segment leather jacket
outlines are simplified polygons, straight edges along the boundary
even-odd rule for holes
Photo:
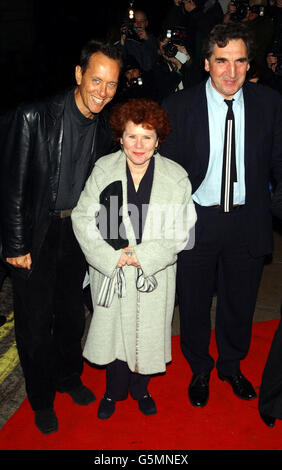
[[[35,265],[50,222],[55,205],[57,195],[61,163],[63,135],[63,112],[68,91],[48,100],[17,108],[1,118],[0,163],[1,167],[0,180],[0,211],[1,235],[3,247],[3,258],[21,256],[31,251],[32,267]],[[89,176],[96,160],[102,156],[116,150],[116,146],[113,142],[105,110],[97,115],[98,119],[97,127],[92,148],[91,162],[88,173]],[[23,269],[24,275],[28,275],[27,270]]]

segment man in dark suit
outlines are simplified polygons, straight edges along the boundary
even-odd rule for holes
[[[282,320],[281,318],[279,324],[273,338],[272,342],[262,376],[259,394],[258,408],[261,417],[264,423],[271,428],[274,427],[276,419],[282,420]],[[274,193],[271,206],[273,214],[282,221],[282,180],[277,186]]]
[[[80,63],[76,66],[75,73],[77,86],[45,101],[22,106],[4,116],[1,125],[1,179],[0,183],[1,233],[3,245],[3,257],[10,267],[13,286],[16,342],[26,383],[27,395],[35,415],[35,423],[41,432],[47,434],[57,431],[58,424],[53,405],[56,392],[68,393],[76,404],[87,405],[95,400],[94,393],[81,383],[83,364],[81,344],[85,323],[82,286],[86,271],[86,261],[72,230],[71,211],[76,205],[85,183],[97,159],[113,150],[111,133],[104,108],[114,97],[117,87],[121,63],[119,49],[110,45],[91,41],[82,49]]]
[[[277,180],[282,179],[282,97],[268,87],[244,82],[251,57],[251,41],[243,24],[216,25],[212,31],[207,42],[205,53],[205,69],[210,75],[209,79],[193,88],[179,92],[165,100],[163,105],[171,117],[173,129],[160,150],[161,154],[177,161],[187,170],[192,184],[193,196],[198,216],[195,237],[195,247],[191,250],[185,250],[179,255],[177,282],[179,301],[182,350],[194,373],[187,393],[193,406],[204,407],[209,399],[209,379],[215,361],[209,354],[210,333],[211,329],[210,310],[213,294],[217,290],[217,306],[215,330],[219,356],[216,365],[220,379],[231,384],[233,391],[239,398],[250,400],[257,396],[252,385],[241,372],[240,363],[246,356],[250,345],[252,322],[260,279],[265,255],[272,251],[272,222],[270,208],[269,184],[271,172]]]

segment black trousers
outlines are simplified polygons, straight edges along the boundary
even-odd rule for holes
[[[246,356],[250,344],[252,323],[258,289],[265,257],[253,258],[249,253],[246,241],[247,219],[244,213],[245,208],[237,208],[234,212],[227,214],[216,208],[207,208],[196,205],[198,219],[196,224],[195,247],[191,250],[183,251],[178,257],[177,287],[180,315],[181,345],[183,353],[190,365],[194,374],[209,373],[214,366],[214,360],[209,353],[211,326],[210,310],[215,289],[217,293],[217,302],[215,332],[219,357],[217,363],[217,369],[225,375],[237,374],[240,370],[240,361]]]
[[[133,399],[137,400],[141,399],[144,395],[148,393],[147,388],[150,379],[150,375],[145,375],[133,372],[129,369],[127,363],[119,360],[116,360],[111,363],[107,365],[106,372],[106,396],[116,401],[120,401],[125,400],[128,396],[129,391]]]
[[[273,339],[262,377],[259,395],[259,411],[263,414],[271,416],[278,419],[282,419],[282,319],[280,322]]]
[[[74,235],[70,217],[62,219],[53,218],[40,253],[40,257],[28,280],[24,279],[16,272],[12,273],[14,296],[15,334],[19,355],[26,383],[27,395],[33,410],[44,409],[52,406],[56,390],[66,391],[76,387],[81,383],[80,377],[83,367],[81,341],[85,325],[85,316],[82,286],[86,270],[86,264],[84,256]]]
[[[0,291],[1,289],[5,279],[9,274],[9,271],[7,267],[1,259],[0,262]]]

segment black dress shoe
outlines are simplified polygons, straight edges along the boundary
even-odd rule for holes
[[[6,322],[6,317],[4,315],[0,315],[0,326],[4,325]]]
[[[104,396],[101,401],[99,406],[97,415],[99,419],[106,419],[110,418],[113,414],[115,410],[115,408],[116,402],[110,398]]]
[[[152,415],[157,413],[157,411],[155,403],[153,399],[150,394],[145,394],[142,398],[138,400],[138,405],[141,412],[145,415]]]
[[[68,393],[76,404],[84,406],[88,405],[92,403],[96,400],[96,398],[92,391],[87,387],[82,384],[80,385],[74,389],[63,392],[61,393]]]
[[[196,407],[203,407],[207,404],[209,397],[209,384],[210,374],[200,374],[198,375],[194,374],[188,389],[188,394],[191,404]]]
[[[220,380],[228,382],[232,387],[234,394],[238,397],[245,400],[251,400],[257,397],[257,395],[252,385],[241,373],[237,375],[226,376],[218,372],[218,376]]]
[[[58,429],[58,421],[55,413],[52,407],[51,409],[37,410],[35,412],[35,423],[38,429],[44,434],[50,434],[56,432]]]
[[[260,416],[263,421],[268,427],[273,428],[275,424],[276,418],[272,417],[273,416],[266,415],[262,413],[260,413]]]

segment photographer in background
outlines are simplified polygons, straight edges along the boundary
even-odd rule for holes
[[[270,0],[270,4],[269,8],[270,12],[270,15],[274,22],[275,31],[276,31],[278,35],[281,30],[282,26],[282,0]]]
[[[193,85],[201,81],[201,74],[198,68],[194,66],[192,59],[184,45],[168,37],[166,32],[159,35],[159,56],[152,70],[157,95],[156,96],[158,102],[161,103],[163,99],[170,94]]]
[[[267,70],[263,78],[263,84],[264,84],[276,90],[282,94],[282,53],[277,53],[272,50],[268,52],[266,59],[267,66]]]
[[[136,10],[134,14],[134,18],[133,22],[128,21],[127,24],[123,25],[121,29],[121,38],[118,44],[124,56],[125,60],[129,56],[133,56],[137,61],[140,67],[145,71],[147,71],[151,69],[157,57],[157,39],[148,30],[148,18],[144,11]]]
[[[187,18],[187,25],[190,35],[194,37],[193,44],[191,51],[194,61],[201,65],[203,60],[202,53],[203,45],[205,40],[214,26],[217,24],[222,23],[223,19],[223,10],[218,0],[183,0],[183,5]]]
[[[262,68],[266,68],[266,57],[267,51],[274,37],[274,24],[267,8],[267,0],[237,0],[229,3],[227,12],[224,16],[224,22],[235,21],[244,22],[253,36],[256,49],[254,61]]]
[[[230,1],[227,8],[227,12],[224,14],[223,23],[227,23],[231,21],[241,21],[246,20],[248,13],[249,8],[249,4],[248,0],[233,0],[235,1]]]
[[[282,0],[275,0],[273,5],[270,8],[270,15],[273,21],[274,27],[274,34],[272,46],[271,50],[277,58],[278,62],[276,73],[278,72],[281,76],[281,70],[280,66],[282,59]]]
[[[181,27],[186,27],[187,25],[187,15],[186,11],[184,7],[184,1],[182,0],[171,0],[172,5],[171,6],[168,11],[163,21],[162,25],[162,29],[165,30],[165,29],[169,29],[174,26]]]
[[[124,65],[122,72],[119,89],[113,102],[123,102],[133,98],[147,98],[152,100],[156,100],[156,92],[152,75],[152,72],[147,72],[143,71],[136,60],[133,56],[128,56]]]
[[[253,34],[254,39],[256,48],[255,61],[261,66],[265,67],[266,61],[266,57],[268,49],[272,42],[274,35],[274,24],[272,19],[269,15],[269,12],[267,8],[267,0],[249,0],[249,8],[247,16],[246,23],[249,29]]]

